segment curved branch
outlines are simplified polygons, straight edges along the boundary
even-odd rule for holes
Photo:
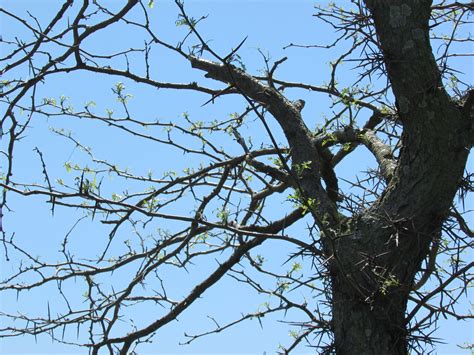
[[[343,129],[321,135],[315,137],[314,142],[317,146],[326,147],[338,144],[357,142],[355,143],[362,143],[375,157],[381,169],[381,172],[386,181],[388,182],[392,179],[394,171],[396,167],[396,163],[393,157],[392,151],[390,147],[384,143],[376,136],[375,131],[369,129],[359,130],[354,130],[351,126],[347,126]]]

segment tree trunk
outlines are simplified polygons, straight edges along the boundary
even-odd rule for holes
[[[404,295],[391,292],[375,301],[367,302],[360,299],[357,294],[352,293],[345,287],[340,288],[333,283],[333,310],[334,320],[333,325],[335,336],[335,349],[337,354],[379,355],[384,354],[407,354],[407,341],[404,323],[404,314],[406,307],[407,299]]]
[[[405,0],[382,1],[376,0],[365,0],[373,17],[380,45],[398,109],[399,118],[403,124],[402,147],[394,175],[382,197],[371,208],[360,216],[353,216],[338,232],[336,238],[328,242],[333,252],[330,268],[332,285],[333,327],[336,352],[340,354],[408,354],[408,337],[405,317],[408,295],[413,286],[415,276],[434,239],[439,236],[442,224],[451,205],[464,170],[469,150],[470,121],[450,98],[444,89],[441,78],[429,41],[429,21],[431,1],[421,0],[416,2]]]
[[[335,337],[335,347],[337,354],[407,354],[408,343],[405,317],[408,295],[412,287],[417,270],[427,253],[432,233],[440,233],[436,230],[431,233],[422,233],[411,228],[409,224],[391,221],[369,210],[365,215],[349,220],[345,229],[339,231],[337,240],[333,240],[333,246],[337,252],[334,256],[331,266],[333,321],[333,330]]]

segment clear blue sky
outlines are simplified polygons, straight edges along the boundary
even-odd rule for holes
[[[187,0],[186,5],[189,14],[196,17],[209,14],[209,18],[200,27],[202,35],[211,40],[210,45],[224,55],[249,35],[241,51],[242,60],[252,74],[265,67],[258,48],[276,60],[284,56],[289,58],[278,72],[278,78],[320,85],[329,80],[329,61],[335,58],[341,49],[330,51],[307,49],[281,49],[291,42],[305,44],[326,43],[335,34],[312,17],[314,1],[298,0],[255,1],[201,0]],[[82,164],[87,160],[85,154],[72,146],[65,139],[51,133],[50,127],[71,130],[84,145],[92,147],[95,157],[107,159],[138,174],[146,174],[151,168],[157,176],[168,170],[180,171],[187,166],[200,166],[195,158],[133,138],[97,122],[37,117],[33,121],[25,139],[15,148],[15,180],[42,183],[41,169],[34,148],[39,147],[48,163],[50,177],[74,180],[64,167],[66,161]],[[265,300],[227,277],[209,291],[176,321],[158,333],[153,344],[138,349],[139,353],[179,354],[218,353],[249,354],[274,354],[279,343],[290,344],[289,327],[280,321],[281,316],[263,318],[263,330],[257,321],[245,322],[226,332],[205,337],[188,346],[179,346],[185,332],[192,333],[212,329],[213,323],[205,316],[212,315],[222,324],[235,318],[241,313],[255,311]],[[42,88],[38,96],[50,97],[69,96],[73,106],[78,108],[92,100],[96,103],[95,111],[103,112],[107,109],[121,110],[110,89],[119,81],[124,81],[127,92],[133,94],[130,105],[136,115],[145,120],[179,120],[184,111],[205,121],[220,119],[246,106],[243,102],[234,98],[226,99],[221,104],[201,106],[209,97],[199,94],[141,88],[122,79],[78,73],[73,75],[53,78]],[[14,212],[4,215],[4,229],[9,236],[14,232],[18,241],[39,255],[55,258],[62,239],[82,213],[58,208],[53,218],[43,198],[23,198],[10,194],[10,204]],[[184,82],[202,79],[202,73],[190,69],[189,64],[164,50],[155,54],[150,73],[161,81]],[[72,353],[79,350],[51,342],[48,336],[39,336],[36,341],[31,337],[3,339],[0,346],[0,354]],[[464,342],[473,342],[473,323],[440,320],[437,335],[448,343],[436,347],[439,354],[468,354],[455,346]],[[17,300],[14,294],[0,294],[1,310],[44,311],[48,304],[60,304],[61,300],[50,289],[23,294]],[[157,0],[151,13],[155,29],[167,42],[174,43],[182,37],[184,29],[174,26],[178,11],[172,1]],[[71,235],[71,241],[80,255],[94,255],[94,246],[104,242],[108,230],[105,226],[88,220],[81,223]],[[85,43],[92,50],[105,53],[140,45],[144,42],[131,31],[122,31],[117,27],[106,31],[95,42]],[[45,23],[54,15],[60,5],[59,1],[33,0],[2,0],[0,4],[8,10],[23,16],[29,11]],[[170,291],[177,299],[216,264],[213,258],[200,264],[188,274],[169,271]],[[304,98],[306,102],[305,113],[308,126],[314,128],[328,110],[329,101],[322,95],[288,91],[290,99]],[[374,166],[374,160],[362,150],[357,150],[353,159],[342,165],[337,172],[348,177]],[[268,243],[265,256],[279,268],[288,252],[277,243]],[[3,38],[21,37],[23,29],[10,23],[0,23]],[[265,140],[262,126],[255,124],[247,128],[255,144]],[[472,81],[473,69],[471,61],[458,59],[459,67],[466,71],[465,79]],[[135,314],[139,320],[154,319],[154,310],[144,309]],[[118,193],[126,187],[112,179],[106,183],[110,190]],[[12,271],[14,263],[5,263],[2,256],[2,279]],[[349,82],[355,73],[348,69],[339,79],[340,83]],[[240,149],[234,142],[218,141],[231,151]],[[298,320],[298,314],[288,314],[286,321]],[[305,233],[303,224],[293,233]],[[310,353],[311,349],[302,348],[298,354]],[[280,132],[275,132],[279,141],[285,142]],[[176,207],[184,211],[187,206],[182,204]],[[132,63],[132,67],[141,68],[142,64]],[[466,302],[461,307],[470,307]],[[72,291],[75,285],[68,285]]]

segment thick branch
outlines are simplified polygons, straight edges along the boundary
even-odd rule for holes
[[[326,134],[317,136],[314,141],[317,146],[321,146],[328,147],[336,144],[353,143],[362,143],[375,157],[380,167],[383,176],[388,183],[392,178],[396,165],[391,148],[376,136],[375,132],[369,129],[360,130],[355,130],[348,126],[343,129]]]
[[[425,0],[415,2],[404,0],[386,2],[374,0],[365,1],[372,14],[381,48],[383,52],[388,74],[396,100],[399,116],[404,125],[399,163],[397,174],[379,206],[390,215],[401,217],[425,216],[433,220],[433,215],[444,216],[450,207],[465,166],[468,152],[466,145],[466,136],[469,129],[469,121],[464,119],[460,111],[443,88],[440,74],[429,40],[429,21],[431,10],[431,1]],[[433,224],[426,220],[422,223]]]
[[[307,162],[311,162],[310,168],[303,172],[302,176],[298,176],[299,181],[295,183],[301,187],[306,197],[319,202],[315,205],[317,214],[331,224],[337,224],[338,214],[335,206],[320,183],[320,156],[317,149],[313,144],[310,132],[302,120],[300,111],[278,91],[267,86],[238,68],[229,64],[221,64],[193,56],[189,56],[192,67],[205,71],[207,77],[233,85],[244,95],[264,105],[275,118],[281,127],[288,141],[292,155],[294,167]]]
[[[363,143],[375,157],[381,169],[382,174],[387,181],[391,181],[396,165],[393,159],[392,150],[376,136],[375,131],[367,130],[361,135],[361,139]]]

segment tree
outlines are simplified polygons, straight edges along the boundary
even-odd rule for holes
[[[14,312],[2,312],[5,324],[0,332],[2,337],[48,333],[56,342],[77,343],[95,354],[102,352],[128,354],[153,339],[156,332],[176,319],[226,275],[258,292],[276,299],[230,323],[201,334],[188,335],[188,342],[249,319],[261,320],[267,314],[300,310],[305,318],[295,324],[294,341],[281,348],[287,354],[305,341],[320,352],[344,354],[406,354],[410,351],[422,352],[433,340],[429,335],[440,316],[468,319],[473,315],[460,313],[455,306],[468,291],[474,262],[464,259],[474,236],[464,217],[466,209],[454,201],[472,191],[472,173],[465,172],[469,152],[474,141],[472,112],[474,93],[451,66],[451,59],[463,55],[455,49],[473,40],[460,35],[462,26],[468,24],[473,5],[459,2],[353,0],[347,9],[334,4],[316,9],[316,15],[341,35],[325,48],[346,48],[331,64],[329,83],[319,86],[279,79],[276,75],[287,57],[274,61],[261,51],[265,69],[261,75],[251,74],[239,54],[246,44],[245,38],[224,55],[215,50],[199,29],[206,17],[192,18],[181,1],[175,1],[179,15],[176,25],[186,32],[176,44],[157,34],[152,18],[154,2],[133,0],[117,5],[85,1],[79,5],[67,0],[45,27],[32,13],[28,21],[5,9],[0,9],[3,19],[18,23],[32,33],[30,38],[2,38],[6,54],[2,59],[2,154],[2,207],[8,221],[11,199],[18,195],[45,197],[53,214],[67,209],[84,211],[75,225],[86,218],[108,228],[105,238],[89,246],[96,258],[77,256],[68,231],[61,243],[60,256],[45,260],[16,239],[15,231],[3,230],[4,263],[15,263],[18,269],[3,279],[0,290],[24,295],[29,290],[49,290],[53,285],[65,305],[63,310],[47,308],[45,315],[35,316]],[[14,152],[37,118],[76,117],[83,124],[97,121],[126,134],[132,146],[137,138],[168,148],[167,155],[176,149],[193,158],[180,174],[163,167],[160,175],[138,174],[95,156],[93,150],[80,142],[71,131],[53,130],[88,157],[87,161],[64,163],[69,175],[55,179],[40,148],[35,153],[41,166],[43,183],[16,180]],[[133,111],[132,96],[127,90],[131,82],[156,89],[196,92],[205,110],[222,101],[244,109],[223,119],[203,122],[186,113],[177,121],[151,120]],[[65,96],[40,99],[46,84],[57,76],[67,83],[83,71],[120,79],[112,89],[121,109],[100,111],[92,101],[76,110]],[[366,177],[348,182],[358,192],[352,193],[342,185],[335,169],[363,145],[376,159],[377,168],[366,172]],[[158,80],[153,61],[165,54],[177,57],[205,76],[185,84]],[[323,119],[315,130],[310,129],[303,99],[290,99],[291,89],[321,93],[332,99],[332,115]],[[174,300],[163,275],[171,269],[187,270],[209,258],[219,260],[191,285],[186,284],[184,297]],[[92,44],[111,28],[140,32],[142,46],[105,53]],[[271,243],[287,251],[289,270],[280,273],[263,256],[264,245]],[[355,63],[359,75],[345,89],[336,81],[343,62]],[[143,307],[163,313],[142,322],[133,317],[133,309]],[[78,329],[77,339],[67,335],[70,328]],[[441,44],[436,58],[431,43]],[[303,299],[291,292],[296,289],[308,296]],[[448,37],[439,35],[452,24]],[[271,287],[262,278],[275,280]],[[288,47],[318,47],[292,44]],[[120,183],[106,179],[113,175]],[[128,316],[130,327],[122,325]],[[259,128],[263,134],[250,134]]]

